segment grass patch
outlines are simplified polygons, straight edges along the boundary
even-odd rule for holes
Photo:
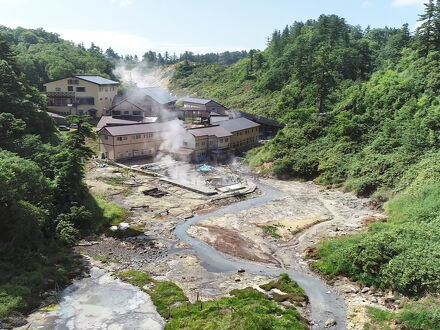
[[[168,316],[168,307],[174,306],[176,304],[189,301],[180,287],[171,282],[161,282],[155,280],[147,274],[143,272],[131,270],[127,270],[118,274],[121,279],[139,287],[150,295],[151,298],[156,307],[158,312],[162,317],[167,318]],[[143,288],[148,285],[148,289]]]
[[[110,185],[122,185],[126,182],[127,178],[122,176],[113,176],[109,177],[101,176],[97,178],[99,180]]]
[[[273,289],[277,289],[286,294],[281,294],[273,293],[274,300],[278,302],[287,301],[296,304],[302,305],[308,302],[308,298],[303,289],[296,282],[291,280],[286,273],[281,274],[279,279],[275,280],[263,285],[259,287],[266,291],[269,291]]]
[[[97,261],[99,261],[103,263],[111,263],[113,260],[108,257],[104,255],[99,255],[97,256],[93,256],[93,259]]]
[[[263,294],[252,288],[230,291],[231,297],[225,297],[215,301],[199,302],[190,305],[187,298],[179,287],[173,283],[156,281],[144,272],[128,270],[117,275],[122,279],[142,288],[148,286],[143,290],[150,295],[160,314],[168,320],[166,329],[262,329],[307,329],[307,323],[295,308],[282,308],[275,302],[270,300]],[[283,276],[279,285],[288,291],[302,292],[295,282],[289,280],[287,276]]]
[[[439,299],[433,296],[429,296],[417,301],[413,301],[405,303],[402,305],[400,310],[394,313],[389,311],[367,306],[367,314],[371,321],[365,325],[365,330],[382,329],[395,329],[397,324],[399,329],[411,329],[434,330],[440,329],[440,303]]]
[[[366,285],[392,289],[409,296],[420,296],[426,293],[435,293],[440,291],[440,230],[440,183],[427,185],[416,192],[405,192],[387,205],[390,217],[387,223],[372,223],[366,232],[346,237],[328,240],[318,245],[318,255],[321,259],[316,264],[316,268],[323,273],[329,275],[343,275],[348,276]]]
[[[94,195],[94,199],[95,199],[99,207],[102,209],[103,215],[107,224],[112,225],[117,225],[127,219],[127,211],[116,204],[112,202],[107,202],[102,196],[98,195]]]
[[[269,235],[274,238],[281,238],[281,237],[277,232],[277,225],[264,225],[262,227],[264,234]]]

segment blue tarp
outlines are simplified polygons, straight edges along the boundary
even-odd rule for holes
[[[154,171],[155,170],[159,170],[160,168],[160,166],[158,165],[148,165],[144,167],[146,168],[145,169]]]
[[[209,172],[213,170],[213,167],[209,165],[203,164],[199,166],[198,169],[200,171],[205,172]]]

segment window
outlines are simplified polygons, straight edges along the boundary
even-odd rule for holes
[[[224,141],[227,142],[228,142],[229,138],[225,138]]]
[[[86,90],[86,88],[84,87],[76,87],[76,92],[85,92]]]
[[[104,138],[106,140],[108,140],[108,135],[105,135]]]
[[[109,91],[108,90],[108,88],[105,88],[105,92]]]
[[[223,143],[223,138],[220,138],[219,141],[221,143]]]
[[[134,139],[140,139],[141,137],[141,135],[139,134],[135,135],[132,135],[131,138]]]
[[[205,141],[202,141],[202,146],[206,145],[205,144]]]
[[[98,100],[102,101],[104,99],[101,98]]]
[[[124,111],[124,114],[128,115],[129,113],[129,111]],[[106,99],[107,99],[107,98],[106,97]]]
[[[95,104],[94,97],[79,97],[77,98],[78,104],[93,105]]]
[[[61,92],[61,88],[57,87],[55,89],[56,92]]]
[[[117,137],[117,141],[122,141],[123,138],[121,137]]]
[[[155,133],[150,132],[145,134],[144,133],[144,137],[149,139],[152,138],[153,138],[154,134]]]
[[[199,147],[200,143],[198,142],[196,142],[196,147]]]
[[[133,115],[141,115],[141,111],[133,111]]]
[[[185,147],[188,146],[188,142],[184,141],[183,144]]]
[[[109,97],[105,97],[105,100],[109,99],[107,98]]]
[[[79,84],[79,80],[77,79],[68,79],[68,84],[71,85]]]
[[[68,86],[68,91],[73,91],[73,86]]]

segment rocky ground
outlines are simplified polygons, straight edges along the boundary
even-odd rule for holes
[[[158,280],[169,280],[179,285],[191,301],[195,301],[198,294],[201,300],[215,299],[227,294],[232,290],[262,284],[272,278],[264,276],[253,276],[241,273],[233,274],[216,274],[208,272],[201,266],[196,257],[188,245],[178,241],[172,232],[176,225],[195,214],[202,214],[212,212],[218,208],[246,198],[252,198],[260,193],[257,191],[242,197],[219,198],[219,196],[208,197],[161,181],[158,177],[148,176],[132,172],[128,174],[113,166],[102,168],[94,167],[87,172],[86,181],[93,193],[104,196],[107,201],[113,202],[130,211],[129,220],[130,227],[140,231],[142,235],[122,239],[110,237],[104,235],[84,240],[76,247],[77,251],[95,258],[120,265],[118,268],[143,270],[157,277]],[[144,195],[141,191],[157,188],[167,194],[159,198]]]
[[[212,273],[203,268],[189,245],[178,240],[173,233],[175,226],[195,214],[205,214],[244,198],[252,198],[260,193],[257,191],[243,197],[226,198],[219,200],[180,188],[161,181],[157,178],[127,171],[110,166],[105,168],[91,167],[87,174],[86,180],[93,193],[101,195],[129,211],[129,226],[143,234],[134,237],[118,238],[105,236],[95,237],[82,241],[77,247],[78,251],[102,261],[102,266],[112,265],[114,270],[129,269],[144,270],[159,280],[169,280],[180,286],[192,302],[198,297],[203,300],[215,299],[227,295],[229,291],[268,282],[272,278],[268,276],[257,276],[246,273]],[[258,207],[203,220],[188,230],[189,234],[213,246],[218,250],[242,259],[250,260],[269,265],[310,273],[304,252],[326,237],[343,235],[361,230],[366,223],[383,219],[383,216],[370,208],[371,201],[332,189],[328,190],[309,182],[284,181],[265,179],[260,182],[281,190],[284,196]],[[365,306],[369,305],[385,308],[394,308],[388,296],[368,288],[360,287],[341,277],[332,284],[334,290],[346,298],[350,329],[362,329],[366,321]],[[144,195],[143,191],[155,188],[166,194],[160,198]]]

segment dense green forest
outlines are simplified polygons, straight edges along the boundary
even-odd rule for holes
[[[2,186],[0,195],[0,328],[9,327],[8,322],[17,325],[21,322],[19,311],[28,311],[38,306],[43,291],[58,289],[70,281],[73,276],[81,274],[80,260],[73,255],[71,247],[78,238],[95,231],[109,220],[104,214],[102,207],[107,205],[103,201],[95,199],[89,192],[87,187],[83,182],[85,171],[85,162],[93,153],[85,144],[85,139],[93,133],[85,117],[73,117],[69,120],[78,124],[78,129],[62,136],[46,112],[39,110],[45,108],[45,97],[29,83],[33,80],[28,76],[27,67],[21,66],[27,53],[17,51],[17,47],[4,34],[0,34],[0,181]],[[41,79],[46,73],[52,74],[51,69],[46,67],[41,74],[35,74]],[[68,43],[61,42],[60,48],[76,49]],[[20,41],[18,48],[25,46]],[[37,54],[35,58],[43,55]]]
[[[196,54],[190,51],[186,51],[178,56],[174,52],[171,56],[171,52],[166,51],[163,53],[157,53],[151,50],[144,53],[144,54],[140,60],[137,55],[120,55],[111,48],[108,48],[104,53],[106,57],[116,63],[121,62],[129,66],[139,65],[144,66],[147,68],[152,68],[160,66],[165,66],[177,63],[183,61],[198,62],[196,63],[211,64],[216,63],[226,65],[231,65],[248,56],[248,52],[246,50],[240,51],[227,51],[220,53],[214,53]]]
[[[390,217],[386,223],[375,223],[359,235],[328,241],[319,246],[320,261],[315,266],[326,275],[346,275],[367,285],[393,289],[397,292],[416,297],[440,293],[440,99],[438,93],[440,83],[440,1],[429,1],[420,19],[421,24],[415,34],[410,33],[406,24],[401,29],[387,28],[362,29],[348,24],[342,18],[332,15],[305,22],[297,22],[281,31],[275,31],[267,48],[261,52],[251,52],[247,58],[231,66],[184,63],[176,69],[172,84],[176,91],[212,98],[230,107],[238,108],[282,121],[287,126],[269,143],[248,153],[247,158],[252,167],[263,172],[281,177],[312,179],[322,184],[342,187],[364,196],[373,196],[382,201],[393,200],[385,205]],[[429,305],[419,323],[414,323],[411,328],[434,329],[440,324],[438,308]]]
[[[11,49],[15,55],[15,61],[26,81],[30,84],[41,89],[43,83],[53,80],[59,79],[75,73],[80,73],[97,74],[109,78],[114,78],[113,73],[114,63],[107,58],[103,53],[101,49],[93,44],[87,49],[81,44],[76,46],[71,42],[62,39],[56,34],[44,31],[43,29],[27,29],[19,27],[15,29],[8,28],[0,25],[0,34],[4,40],[10,43]]]

